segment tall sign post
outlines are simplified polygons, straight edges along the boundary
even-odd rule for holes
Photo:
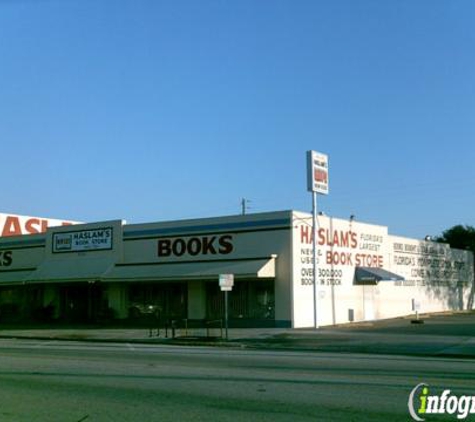
[[[225,310],[225,337],[228,342],[228,292],[231,291],[234,284],[234,274],[219,274],[219,284],[222,292],[224,290],[224,296],[225,302],[224,300]]]
[[[329,193],[328,160],[328,156],[324,154],[311,150],[307,152],[307,190],[312,193],[312,209],[313,231],[312,241],[313,251],[313,290],[314,312],[314,327],[319,328],[317,311],[318,307],[318,287],[317,264],[317,194],[327,195]]]

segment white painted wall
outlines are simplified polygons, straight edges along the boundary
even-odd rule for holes
[[[470,252],[451,249],[445,245],[388,235],[387,227],[367,224],[354,221],[319,216],[317,231],[318,304],[317,309],[319,325],[328,325],[348,322],[349,309],[353,309],[355,321],[387,318],[412,314],[412,298],[420,303],[420,312],[433,312],[449,310],[474,309],[473,257]],[[294,212],[293,253],[293,327],[309,327],[313,325],[312,244],[312,220],[310,214]],[[383,268],[406,278],[405,282],[382,281],[376,286],[358,286],[353,283],[356,266]]]

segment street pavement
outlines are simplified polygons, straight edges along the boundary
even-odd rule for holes
[[[204,330],[177,331],[174,339],[148,329],[52,328],[0,328],[0,422],[15,422],[169,421],[184,420],[209,421],[382,421],[409,421],[408,400],[413,389],[421,383],[430,384],[431,391],[449,389],[455,394],[475,396],[475,313],[459,313],[439,315],[425,315],[423,324],[412,324],[410,318],[310,329],[230,329],[228,342],[218,338],[206,339]],[[436,415],[437,420],[458,420],[454,415]]]
[[[438,358],[368,354],[259,350],[235,348],[172,346],[163,344],[117,343],[23,339],[0,339],[0,421],[5,422],[83,422],[228,421],[270,421],[274,422],[303,421],[409,421],[408,400],[413,389],[421,383],[429,384],[432,391],[448,388],[457,395],[475,395],[475,361],[470,359]],[[457,420],[456,415],[436,415],[436,421]]]
[[[206,330],[194,329],[177,329],[173,338],[170,330],[166,333],[164,329],[159,330],[111,328],[53,328],[0,328],[0,338],[70,340],[97,342],[109,342],[180,345],[203,345],[240,348],[327,352],[336,353],[362,353],[475,358],[475,312],[465,312],[464,313],[421,315],[422,323],[413,323],[413,318],[402,318],[380,321],[357,323],[315,329],[229,329],[229,342],[224,341],[218,330],[211,332],[212,338],[208,338]]]

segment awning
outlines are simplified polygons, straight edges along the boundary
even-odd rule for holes
[[[356,267],[355,270],[354,284],[359,285],[374,285],[381,281],[400,281],[405,278],[394,273],[388,271],[381,268],[363,267]]]
[[[36,271],[32,272],[26,281],[29,284],[52,282],[73,282],[96,281],[100,281],[102,277],[114,264],[115,260],[109,257],[105,258],[96,258],[84,257],[84,259],[77,258],[71,259],[60,259],[48,260],[41,264]]]
[[[275,278],[275,258],[269,258],[267,259],[257,259],[233,261],[219,261],[191,263],[174,263],[126,265],[119,264],[110,269],[103,277],[103,281],[110,281],[108,282],[135,281],[183,280],[202,279],[218,279],[219,274],[234,274],[237,279],[262,278]]]
[[[34,272],[34,269],[26,269],[24,270],[12,270],[0,271],[0,285],[18,285],[24,283],[27,278]]]

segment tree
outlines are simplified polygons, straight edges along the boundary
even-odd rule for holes
[[[438,242],[448,243],[453,248],[471,251],[475,256],[475,229],[473,226],[465,225],[456,225],[449,229],[444,231],[441,236],[434,239]],[[474,308],[475,290],[475,281],[471,280],[471,288],[465,308],[463,306],[463,294],[461,290],[458,291],[462,296],[460,301],[462,305],[462,309],[472,310]],[[473,277],[473,267],[472,269],[472,279]]]
[[[449,229],[444,231],[441,236],[437,237],[435,240],[438,242],[447,243],[453,248],[472,251],[475,255],[475,228],[471,226],[467,225],[456,225]]]

